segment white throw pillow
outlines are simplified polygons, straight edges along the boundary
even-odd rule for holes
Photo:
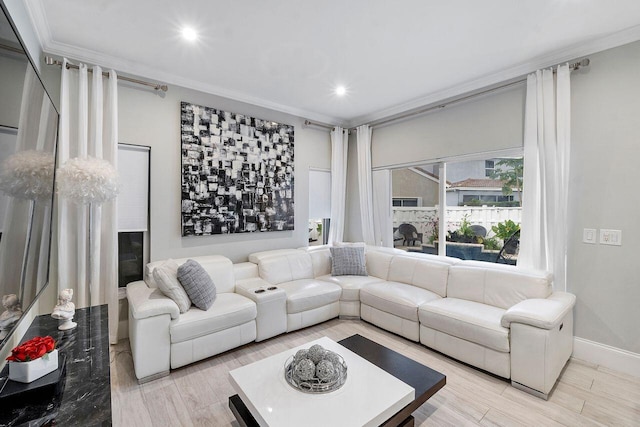
[[[178,270],[179,266],[174,260],[170,259],[154,269],[152,275],[162,293],[173,300],[178,305],[180,313],[184,313],[190,309],[192,303],[183,287],[177,277]]]

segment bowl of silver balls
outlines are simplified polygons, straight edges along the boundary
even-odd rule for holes
[[[335,352],[325,349],[320,345],[316,344],[307,349],[298,350],[295,354],[289,357],[285,363],[285,378],[288,384],[297,389],[303,392],[310,393],[326,393],[334,391],[338,389],[345,383],[347,376],[347,367],[343,358]]]

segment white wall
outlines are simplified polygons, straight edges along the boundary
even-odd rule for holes
[[[640,180],[640,48],[640,42],[631,44],[592,55],[590,68],[572,74],[572,135],[569,219],[568,290],[578,296],[575,314],[575,336],[640,354],[640,308],[640,263],[637,259],[640,255],[640,199],[635,188]],[[582,243],[582,228],[609,228],[623,230],[622,246],[591,245]]]
[[[151,146],[151,215],[150,219],[151,261],[164,259],[212,254],[222,254],[235,262],[245,261],[249,253],[270,249],[306,246],[308,242],[308,183],[309,167],[330,168],[330,137],[327,131],[304,128],[302,118],[231,100],[171,85],[164,97],[146,89],[121,83],[119,87],[119,142]],[[290,231],[192,237],[181,238],[181,190],[180,101],[185,101],[293,125],[295,130],[295,231]]]

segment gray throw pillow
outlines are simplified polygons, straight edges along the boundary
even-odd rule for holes
[[[179,280],[193,304],[198,308],[202,310],[208,310],[212,305],[216,297],[216,288],[211,278],[204,268],[195,260],[189,259],[178,268],[177,276]]]
[[[330,247],[332,267],[332,276],[353,275],[368,276],[365,263],[365,256],[364,247]]]

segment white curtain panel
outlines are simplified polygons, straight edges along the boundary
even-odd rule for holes
[[[386,247],[393,247],[393,226],[392,203],[392,190],[391,171],[387,169],[372,172],[372,179],[374,191],[373,194],[373,210],[374,236],[375,244]]]
[[[110,339],[112,343],[117,342],[118,308],[117,237],[117,212],[115,199],[105,203],[90,205],[92,232],[89,240],[89,206],[81,205],[58,197],[57,228],[58,247],[57,254],[58,264],[57,269],[58,289],[73,288],[76,307],[93,305],[108,304]],[[58,165],[63,165],[70,158],[90,156],[107,160],[117,169],[117,74],[111,70],[104,88],[101,67],[93,67],[91,90],[89,88],[87,65],[81,64],[77,73],[66,69],[66,60],[62,68],[61,87],[61,109],[58,156]],[[91,271],[86,271],[91,256]]]
[[[521,243],[518,262],[518,266],[526,268],[535,268],[550,271],[554,274],[554,289],[566,290],[567,213],[570,154],[570,69],[568,65],[559,66],[555,77],[553,70],[540,70],[528,76],[525,114],[523,200]]]
[[[331,176],[331,212],[328,242],[330,244],[343,241],[345,221],[346,199],[347,158],[348,148],[348,132],[340,127],[335,127],[331,133],[332,151]]]
[[[361,224],[363,240],[367,245],[376,245],[374,230],[373,195],[372,185],[371,162],[371,128],[367,125],[362,125],[357,128],[358,175]]]

